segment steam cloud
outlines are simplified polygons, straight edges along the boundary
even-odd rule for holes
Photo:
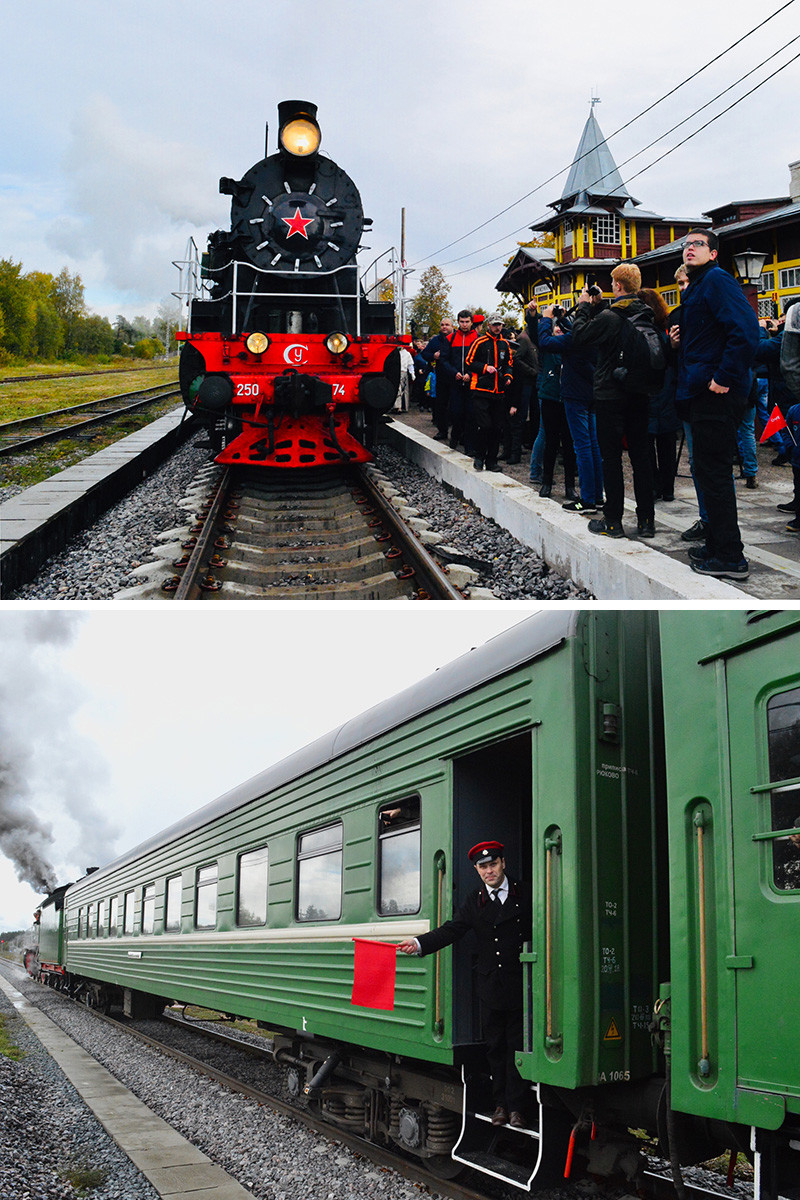
[[[44,611],[30,614],[6,613],[0,617],[0,649],[4,671],[0,681],[0,852],[12,862],[18,878],[42,893],[53,889],[59,879],[53,858],[83,865],[112,858],[115,829],[98,809],[92,795],[105,778],[105,767],[94,746],[74,728],[73,717],[83,699],[78,685],[60,667],[57,653],[74,639],[83,618],[79,614]],[[79,846],[65,847],[54,835],[52,823],[37,810],[43,809],[62,825],[65,816],[80,825]]]

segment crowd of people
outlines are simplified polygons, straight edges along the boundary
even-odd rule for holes
[[[501,471],[500,463],[521,464],[523,447],[530,449],[530,482],[545,499],[563,490],[562,508],[588,518],[589,533],[622,539],[625,486],[625,454],[630,462],[639,538],[655,537],[655,502],[672,502],[680,445],[686,444],[698,508],[697,520],[679,536],[688,543],[691,568],[699,574],[742,580],[750,575],[738,524],[735,470],[748,490],[758,488],[757,426],[775,451],[774,465],[792,466],[793,495],[777,509],[789,518],[785,530],[800,534],[800,297],[789,301],[780,319],[760,321],[738,282],[717,264],[718,241],[706,228],[689,231],[683,244],[683,262],[674,275],[682,298],[671,312],[658,292],[642,287],[641,272],[635,263],[621,263],[611,271],[612,299],[605,299],[598,287],[584,288],[571,310],[531,303],[524,309],[524,329],[515,329],[498,311],[487,317],[462,309],[455,323],[444,317],[437,335],[414,341],[413,354],[404,351],[404,378],[398,408],[413,403],[431,412],[436,440],[464,450],[477,471]],[[564,480],[554,478],[560,461]]]

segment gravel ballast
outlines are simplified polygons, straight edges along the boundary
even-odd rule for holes
[[[65,997],[33,982],[22,970],[2,962],[0,970],[13,985],[147,1105],[261,1200],[418,1200],[421,1189],[390,1170],[381,1169],[332,1139],[323,1138],[296,1122],[198,1075],[186,1066],[134,1040],[124,1030],[111,1027]],[[116,1148],[32,1033],[18,1017],[13,1023],[15,1043],[30,1051],[30,1063],[10,1064],[7,1093],[3,1093],[5,1124],[10,1133],[0,1133],[0,1195],[5,1200],[71,1200],[80,1193],[57,1182],[64,1150],[87,1154],[87,1165],[109,1171],[103,1189],[90,1192],[91,1200],[156,1200],[157,1193]],[[35,1190],[26,1187],[24,1171],[31,1156],[41,1177]],[[0,993],[0,1012],[14,1011],[4,994]],[[0,1084],[5,1084],[8,1065],[0,1056]],[[267,1091],[273,1069],[267,1064],[262,1085]],[[13,1160],[10,1156],[10,1143],[18,1146]],[[74,1128],[75,1140],[68,1139],[68,1130]],[[106,1154],[105,1140],[115,1153]]]
[[[23,969],[2,960],[0,973],[147,1105],[260,1200],[410,1200],[420,1196],[421,1186],[373,1163],[336,1141],[335,1129],[325,1138],[295,1121],[226,1088],[134,1039],[124,1030],[101,1022],[89,1011],[31,980]],[[0,1196],[5,1200],[72,1200],[82,1194],[96,1200],[155,1200],[156,1192],[103,1130],[59,1068],[0,991],[0,1015],[7,1017],[6,1031],[25,1056],[19,1064],[0,1057]],[[283,1071],[270,1061],[245,1055],[235,1048],[205,1043],[199,1053],[193,1027],[165,1029],[163,1022],[137,1022],[137,1027],[271,1094],[283,1094]],[[603,1189],[586,1179],[537,1192],[538,1200],[618,1200],[626,1195],[625,1187]],[[103,1177],[94,1190],[80,1193],[64,1178],[68,1166],[98,1170]],[[684,1169],[684,1178],[694,1185],[722,1192],[720,1176],[702,1168]],[[481,1176],[480,1189],[497,1200],[517,1200],[521,1192]],[[738,1179],[726,1194],[738,1200],[752,1200],[752,1183]],[[652,1166],[668,1174],[667,1164],[653,1160]],[[421,1188],[435,1200],[442,1194]],[[243,1038],[262,1045],[262,1038]]]
[[[186,509],[178,507],[194,477],[208,462],[208,451],[194,444],[204,436],[199,433],[126,497],[79,535],[38,573],[37,577],[7,598],[21,600],[109,600],[126,588],[142,583],[142,579],[130,575],[131,570],[154,560],[154,546],[160,533],[186,524]],[[490,590],[496,599],[576,600],[590,598],[590,594],[550,570],[538,556],[471,505],[449,492],[443,485],[385,445],[377,450],[376,465],[452,548],[478,573],[476,586]]]

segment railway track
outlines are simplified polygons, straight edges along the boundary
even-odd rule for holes
[[[379,1166],[390,1170],[451,1200],[497,1200],[497,1186],[466,1171],[467,1178],[452,1178],[426,1169],[420,1161],[408,1158],[394,1150],[365,1141],[356,1134],[317,1116],[297,1101],[286,1101],[272,1092],[241,1079],[199,1055],[171,1045],[155,1032],[146,1033],[123,1020],[97,1013],[101,1019],[123,1027],[130,1035],[222,1085],[299,1122],[322,1136],[334,1139]],[[159,1020],[147,1024],[181,1028],[201,1038],[270,1064],[274,1063],[268,1038],[263,1049],[235,1035],[210,1028],[200,1023],[164,1014]],[[675,1186],[668,1172],[647,1170],[644,1174],[642,1196],[650,1200],[676,1200]],[[730,1189],[712,1190],[683,1179],[685,1200],[721,1200],[732,1195]],[[570,1195],[580,1200],[587,1195],[586,1191],[566,1182],[557,1188],[539,1189],[542,1200],[551,1200],[556,1193],[560,1200]],[[620,1188],[612,1185],[605,1191],[597,1185],[591,1195],[597,1200],[620,1196]],[[503,1188],[503,1195],[524,1196],[526,1192]]]
[[[114,374],[120,375],[127,374],[135,374],[159,369],[165,364],[157,363],[152,366],[131,367],[126,369],[112,368],[99,370],[63,372],[51,374],[37,374],[26,376],[12,376],[0,379],[0,386],[9,386],[17,384],[32,382],[48,382],[52,380],[87,378],[99,375]]]
[[[320,475],[287,478],[286,472],[222,473],[199,506],[197,521],[176,565],[180,571],[162,584],[164,594],[179,600],[298,599],[464,599],[458,590],[364,470],[352,469]]]
[[[83,432],[149,406],[158,401],[180,396],[179,390],[162,384],[72,406],[0,424],[0,456],[16,455],[50,441],[83,436]]]

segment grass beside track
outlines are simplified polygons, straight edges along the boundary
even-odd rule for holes
[[[85,373],[74,377],[50,379],[43,369],[40,376],[28,382],[8,383],[0,388],[0,423],[30,417],[112,395],[132,392],[139,388],[145,389],[162,384],[177,384],[177,364],[174,359],[171,364],[145,369],[128,367],[102,374],[92,374],[88,367]],[[17,369],[20,374],[33,374],[37,368],[33,366]],[[0,372],[0,380],[12,379],[13,375],[9,369]]]
[[[39,380],[0,387],[0,423],[34,415],[108,396],[160,385],[177,387],[177,366],[173,364],[132,374],[128,371],[58,380]],[[85,431],[79,440],[66,439],[45,443],[22,456],[0,459],[0,487],[28,488],[77,463],[89,456],[129,435],[180,405],[180,397],[173,398],[159,402],[107,424]]]
[[[15,1044],[9,1034],[7,1028],[8,1022],[17,1018],[9,1018],[4,1015],[0,1014],[0,1056],[4,1057],[13,1061],[19,1061],[23,1058],[23,1053]]]

